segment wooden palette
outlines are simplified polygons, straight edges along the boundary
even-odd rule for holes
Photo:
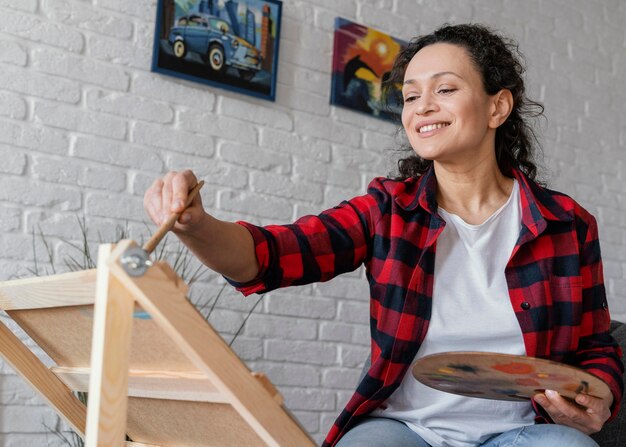
[[[448,352],[429,355],[417,360],[412,369],[412,373],[417,380],[430,387],[445,392],[471,397],[500,400],[509,400],[514,401],[527,400],[547,389],[556,391],[566,398],[573,399],[580,392],[596,397],[607,398],[611,395],[608,385],[597,377],[578,368],[553,361],[530,357],[505,354],[477,352]]]

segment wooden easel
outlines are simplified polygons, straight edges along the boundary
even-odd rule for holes
[[[273,446],[315,446],[314,442],[282,405],[282,398],[266,377],[252,373],[186,298],[187,286],[165,262],[157,262],[139,276],[130,276],[120,260],[128,250],[138,248],[135,242],[126,240],[114,245],[100,245],[97,269],[0,283],[0,306],[58,365],[49,369],[4,325],[0,323],[0,354],[68,423],[86,442],[86,446],[153,445],[242,447]],[[72,391],[88,391],[88,409],[75,397]],[[124,441],[127,433],[133,442]]]

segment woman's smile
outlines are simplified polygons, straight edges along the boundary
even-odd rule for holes
[[[420,138],[426,138],[437,134],[437,131],[446,128],[451,124],[448,122],[437,122],[435,123],[418,123],[416,127],[417,132]]]

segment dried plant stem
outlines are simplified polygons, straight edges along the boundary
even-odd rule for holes
[[[243,329],[247,321],[254,311],[260,302],[263,297],[261,294],[255,303],[242,322],[240,326],[231,340],[228,347],[232,347],[233,344]]]

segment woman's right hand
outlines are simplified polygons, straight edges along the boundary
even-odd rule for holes
[[[192,231],[202,220],[206,216],[199,193],[185,210],[185,205],[189,192],[198,182],[197,178],[191,170],[186,170],[182,172],[170,171],[162,178],[157,179],[144,194],[144,207],[146,212],[150,218],[156,225],[160,225],[173,213],[182,213],[172,230],[176,233],[187,233]]]
[[[192,201],[189,207],[185,208],[189,192],[199,182],[191,170],[180,172],[170,171],[161,179],[157,179],[144,194],[144,208],[155,224],[160,225],[173,213],[182,213],[172,229],[184,245],[197,256],[200,261],[213,270],[236,281],[246,282],[256,277],[259,271],[259,265],[256,257],[255,246],[251,233],[244,227],[235,223],[221,221],[205,213],[199,193]]]

